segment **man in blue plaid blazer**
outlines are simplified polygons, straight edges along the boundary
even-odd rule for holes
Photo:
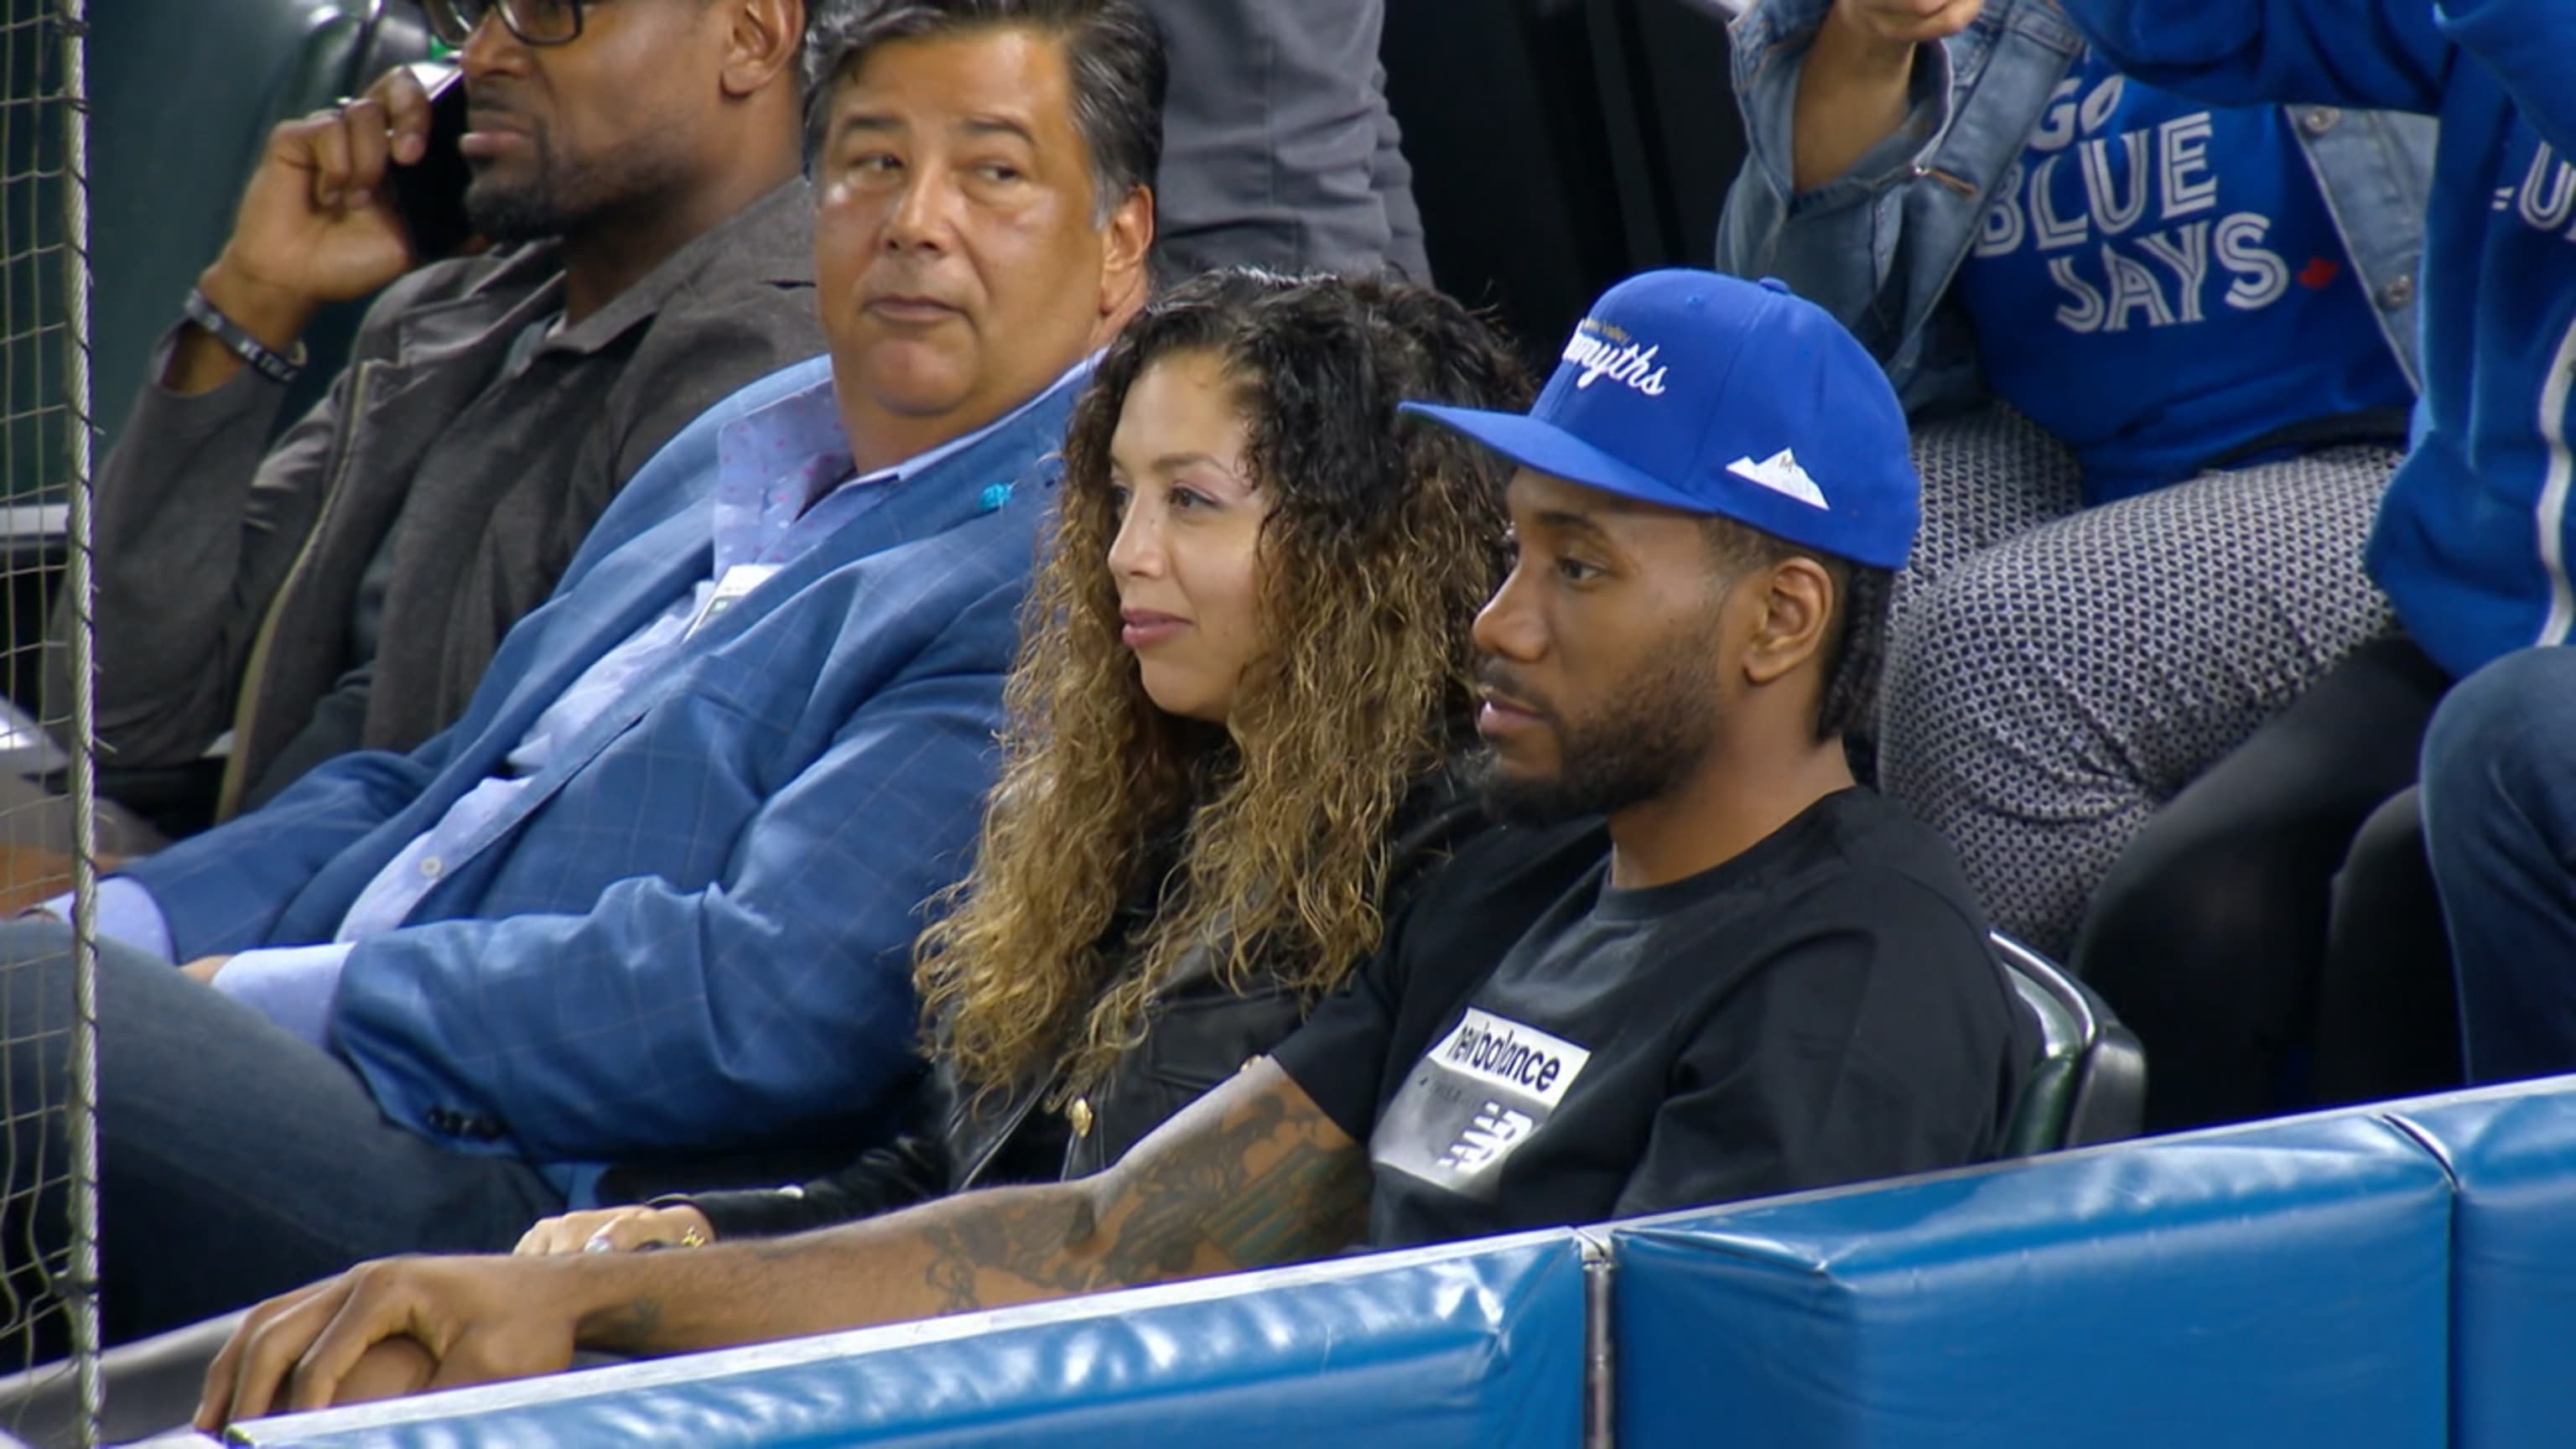
[[[909,953],[924,900],[961,873],[992,768],[1001,687],[1063,423],[1095,353],[1143,300],[1162,92],[1162,52],[1128,0],[1102,0],[1075,22],[959,23],[946,4],[879,7],[817,23],[817,277],[830,354],[757,383],[691,425],[633,481],[595,528],[550,601],[511,630],[462,721],[410,755],[358,754],[320,769],[265,808],[134,865],[100,896],[102,1246],[110,1335],[122,1339],[226,1309],[380,1253],[505,1248],[538,1216],[595,1201],[613,1163],[684,1180],[717,1153],[845,1146],[883,1113],[913,1070]],[[63,1163],[59,1100],[59,1051],[11,1051],[15,1191]],[[67,1019],[64,928],[31,920],[7,926],[7,1020],[19,1031]],[[11,1232],[8,1270],[28,1275],[25,1232]]]

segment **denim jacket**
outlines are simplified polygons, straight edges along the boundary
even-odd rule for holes
[[[1775,276],[1840,318],[1886,367],[1911,416],[1954,410],[1983,396],[1972,331],[1961,308],[1941,305],[1998,192],[2086,41],[2052,0],[1990,0],[1967,30],[1922,56],[1907,121],[1843,175],[1802,195],[1792,195],[1792,115],[1805,53],[1834,0],[1760,0],[1733,25],[1733,79],[1751,150],[1728,199],[1716,243],[1717,270],[1750,277]],[[2389,343],[2410,381],[2418,385],[2416,295],[2436,126],[2428,116],[2296,105],[2290,118]]]

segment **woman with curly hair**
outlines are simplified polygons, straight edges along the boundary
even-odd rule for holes
[[[1479,820],[1449,770],[1472,740],[1472,622],[1501,575],[1503,467],[1445,432],[1397,415],[1406,398],[1510,409],[1526,402],[1528,381],[1504,342],[1452,299],[1401,283],[1230,271],[1187,282],[1138,318],[1106,353],[1067,433],[1060,527],[1033,585],[1022,650],[1009,683],[1005,765],[984,820],[977,863],[918,945],[917,977],[935,1056],[910,1131],[835,1176],[794,1189],[706,1194],[553,1217],[530,1231],[520,1252],[601,1251],[783,1233],[874,1214],[952,1190],[1091,1173],[1283,1037],[1373,949],[1399,898]]]

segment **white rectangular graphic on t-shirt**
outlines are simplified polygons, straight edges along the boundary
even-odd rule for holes
[[[1588,1063],[1590,1051],[1545,1032],[1470,1007],[1454,1029],[1426,1052],[1381,1118],[1370,1145],[1375,1163],[1483,1200],[1492,1196],[1500,1165],[1542,1128]]]
[[[1455,1030],[1431,1053],[1435,1059],[1471,1077],[1528,1098],[1546,1108],[1554,1108],[1589,1059],[1589,1052],[1564,1040],[1470,1007]]]

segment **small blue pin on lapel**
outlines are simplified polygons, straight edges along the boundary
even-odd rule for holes
[[[984,512],[999,511],[1008,503],[1013,491],[1012,485],[1007,483],[998,483],[986,487],[979,496],[979,504]]]

